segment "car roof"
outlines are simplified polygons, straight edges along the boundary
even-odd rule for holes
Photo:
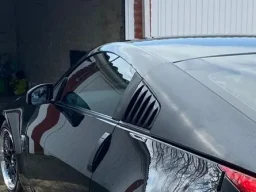
[[[212,56],[228,55],[233,54],[256,53],[256,38],[253,36],[222,36],[218,37],[210,36],[200,37],[194,36],[196,37],[181,37],[163,38],[142,40],[132,41],[130,43],[166,60],[170,62],[177,62],[186,60],[190,59],[207,57]]]
[[[155,137],[188,150],[201,154],[206,154],[214,159],[222,160],[252,174],[256,175],[256,167],[254,161],[256,154],[254,148],[256,144],[255,139],[256,135],[255,124],[256,120],[249,116],[247,112],[238,107],[228,99],[212,88],[202,83],[214,83],[223,76],[230,76],[222,73],[213,77],[213,82],[198,79],[203,75],[208,78],[207,72],[213,73],[218,71],[220,67],[226,67],[224,72],[228,71],[231,73],[234,66],[227,68],[234,63],[248,67],[252,65],[256,65],[255,56],[251,54],[256,54],[256,37],[180,37],[178,38],[170,38],[141,40],[118,43],[110,43],[99,48],[104,51],[110,51],[119,55],[134,66],[154,94],[161,105],[161,109],[151,129],[150,134]],[[238,55],[240,56],[224,57],[226,55]],[[222,87],[215,87],[222,92]],[[235,149],[240,149],[241,152],[237,153]],[[244,71],[246,78],[248,71]],[[227,91],[227,97],[231,97]],[[217,69],[215,65],[219,65]],[[250,77],[254,75],[250,73]],[[234,80],[237,80],[236,75]]]
[[[248,54],[256,53],[256,36],[227,36],[206,36],[202,37],[198,36],[162,38],[136,40],[123,42],[119,42],[109,43],[101,46],[93,50],[92,53],[100,51],[107,51],[112,52],[118,55],[124,59],[134,67],[142,76],[147,75],[150,70],[154,67],[159,65],[162,63],[176,63],[182,61],[200,58],[219,56],[242,54]]]

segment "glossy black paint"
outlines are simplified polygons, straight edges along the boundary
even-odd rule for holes
[[[152,69],[151,75],[145,78],[158,97],[162,104],[160,113],[152,129],[151,133],[158,137],[188,148],[196,150],[220,160],[224,160],[239,166],[249,171],[256,172],[256,168],[253,160],[255,157],[251,147],[255,146],[254,139],[243,140],[243,143],[239,142],[241,147],[246,146],[243,151],[245,157],[249,157],[251,158],[244,158],[241,154],[234,151],[234,145],[230,145],[230,143],[237,143],[239,137],[247,137],[247,135],[255,136],[256,132],[255,127],[255,123],[238,110],[224,100],[218,95],[207,88],[173,65],[166,64],[162,64],[161,68]],[[168,87],[169,85],[172,89],[162,89],[162,87]],[[169,81],[166,81],[164,77],[168,76]],[[188,135],[190,137],[184,137],[184,135]],[[184,86],[184,82],[186,82],[186,86]]]
[[[92,178],[95,183],[103,185],[106,191],[114,191],[112,192],[122,191],[126,192],[131,191],[163,192],[168,191],[215,191],[220,181],[220,171],[216,165],[167,145],[147,137],[145,142],[135,139],[131,136],[129,131],[126,131],[121,128],[116,128],[113,134],[110,149],[106,156],[99,167],[94,173]],[[91,189],[96,192],[99,191],[95,185],[91,185]],[[140,137],[144,137],[142,134]]]
[[[108,44],[95,49],[89,55],[95,56],[95,60],[101,64],[102,68],[98,70],[94,66],[78,73],[75,67],[68,71],[56,85],[53,102],[36,107],[25,104],[25,97],[21,98],[4,109],[3,114],[10,124],[15,141],[15,147],[19,157],[19,161],[21,182],[27,191],[67,191],[124,192],[141,191],[145,192],[188,191],[238,191],[226,178],[222,178],[218,163],[232,166],[241,171],[254,175],[255,169],[245,157],[233,156],[231,160],[227,151],[229,146],[224,144],[218,135],[211,134],[209,139],[209,130],[219,127],[236,125],[253,126],[254,124],[216,95],[176,66],[169,62],[203,56],[199,54],[180,55],[176,50],[169,58],[152,54],[145,44],[157,44],[157,40],[151,41]],[[113,73],[109,82],[120,82],[118,88],[122,95],[119,101],[107,106],[107,110],[103,112],[98,109],[102,104],[96,102],[92,104],[80,99],[78,87],[108,65],[103,58],[96,55],[105,56],[106,52],[114,53],[129,64],[132,70],[125,70],[117,75]],[[161,110],[151,130],[147,130],[122,122],[121,119],[137,86],[142,80],[146,83],[161,105]],[[191,40],[183,40],[184,45],[192,45],[200,49],[206,45],[210,47],[214,40],[197,38],[198,42]],[[216,43],[215,48],[221,50],[232,40],[222,38],[222,42]],[[221,143],[225,153],[208,145],[211,139],[218,141],[214,147]],[[132,71],[133,77],[128,81],[124,79],[127,71]],[[253,49],[256,43],[254,39],[249,45]],[[171,43],[166,40],[167,44],[181,44],[175,40]],[[74,78],[64,78],[74,74],[80,74]],[[70,82],[80,85],[72,85],[66,89]],[[58,94],[58,90],[62,91],[66,94]],[[98,94],[103,97],[106,92]],[[115,111],[112,115],[108,110]],[[251,39],[244,39],[248,43]],[[107,133],[108,139],[104,143]],[[87,74],[90,69],[93,73]],[[240,43],[239,48],[244,47]],[[83,63],[86,58],[80,60]]]

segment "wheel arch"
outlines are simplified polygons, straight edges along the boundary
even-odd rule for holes
[[[19,154],[22,152],[21,147],[21,131],[20,131],[22,127],[22,110],[20,109],[13,109],[9,110],[4,110],[2,114],[0,116],[0,120],[1,126],[5,120],[7,120],[6,121],[8,125],[11,130],[12,135],[14,140],[15,148],[16,153]]]
[[[0,116],[0,125],[4,124],[3,123],[6,119],[4,115],[2,113]]]

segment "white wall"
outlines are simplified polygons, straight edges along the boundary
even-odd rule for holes
[[[245,35],[256,35],[256,0],[151,0],[152,4],[152,13],[151,37],[168,36],[198,35],[232,34]]]

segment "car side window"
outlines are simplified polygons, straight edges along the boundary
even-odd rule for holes
[[[87,59],[80,65],[67,77],[67,81],[63,90],[61,98],[62,103],[74,106],[81,107],[88,110],[92,110],[109,116],[112,116],[124,92],[132,78],[135,72],[134,68],[122,58],[112,53],[105,53],[99,53],[92,56]]]

